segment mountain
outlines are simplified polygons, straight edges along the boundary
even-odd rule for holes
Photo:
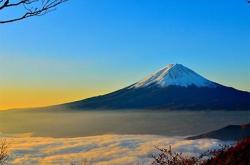
[[[250,110],[250,93],[248,92],[242,91],[229,87],[224,86],[209,80],[196,73],[190,69],[180,64],[170,64],[158,71],[138,82],[127,87],[111,93],[104,95],[90,98],[74,102],[63,104],[66,108],[79,109],[165,109],[170,110],[174,109],[185,110],[205,110],[209,109],[218,110]]]
[[[226,127],[222,128],[218,130],[213,131],[196,136],[190,137],[189,137],[186,139],[193,140],[204,138],[210,138],[222,140],[227,141],[236,141],[244,139],[248,137],[250,137],[250,124],[246,124],[244,125],[230,125]]]

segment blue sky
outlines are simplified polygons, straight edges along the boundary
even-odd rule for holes
[[[35,17],[9,24],[0,25],[0,73],[1,79],[0,90],[13,89],[12,95],[1,100],[9,100],[20,95],[28,100],[33,93],[25,95],[24,88],[39,96],[38,89],[44,91],[43,95],[57,95],[60,90],[60,97],[53,102],[38,103],[35,105],[63,102],[105,93],[129,85],[169,63],[180,63],[192,69],[211,80],[240,89],[250,91],[250,5],[244,0],[202,0],[123,0],[69,0],[68,2],[59,6],[57,10],[41,17]],[[13,10],[8,13],[0,13],[0,18],[19,14]]]

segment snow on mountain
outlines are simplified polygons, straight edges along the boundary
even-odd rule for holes
[[[187,87],[193,85],[193,86],[202,87],[208,87],[213,88],[217,86],[217,84],[213,82],[208,80],[190,69],[180,64],[169,64],[164,68],[160,70],[140,81],[131,86],[130,88],[138,88],[145,87],[153,85],[156,85],[161,87],[165,87],[173,85],[178,86]]]

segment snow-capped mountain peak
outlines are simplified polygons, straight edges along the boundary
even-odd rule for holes
[[[162,87],[173,86],[171,85],[178,86],[186,87],[190,86],[205,87],[210,87],[212,88],[217,86],[217,84],[213,82],[208,80],[190,69],[180,64],[168,64],[165,68],[161,69],[142,80],[138,82],[131,86],[131,88],[138,88],[145,87],[153,85],[156,85]]]

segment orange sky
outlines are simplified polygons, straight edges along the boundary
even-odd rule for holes
[[[72,101],[79,100],[84,98],[102,94],[103,93],[105,93],[99,90],[89,89],[40,89],[18,88],[11,89],[6,88],[4,89],[0,89],[1,93],[0,98],[0,110],[3,110],[17,108],[38,107],[42,106],[53,105]]]

